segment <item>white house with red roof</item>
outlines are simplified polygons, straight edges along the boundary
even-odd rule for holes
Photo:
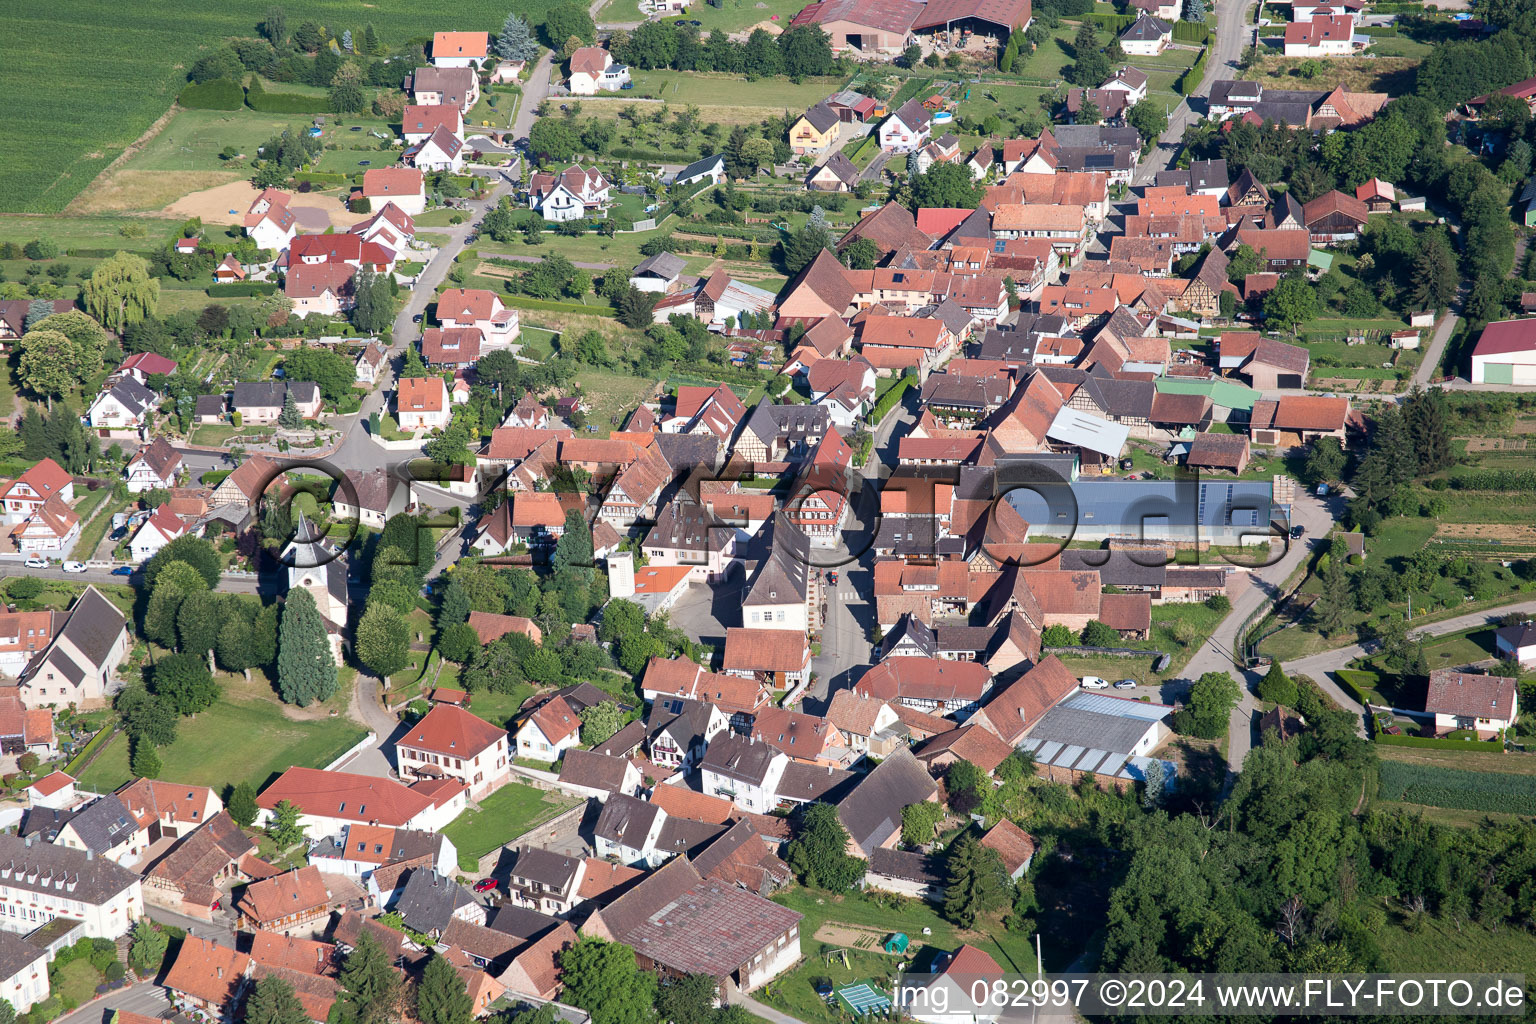
[[[574,164],[558,174],[537,173],[531,176],[529,199],[530,207],[539,213],[546,221],[561,222],[602,214],[609,204],[611,185],[597,168],[586,169]]]
[[[593,95],[601,91],[616,91],[622,89],[631,79],[629,68],[620,64],[616,64],[608,50],[599,46],[580,47],[573,52],[569,62],[570,71],[568,86],[571,95]]]
[[[392,202],[387,202],[366,220],[354,225],[349,229],[350,233],[361,236],[365,241],[377,242],[398,254],[406,248],[413,238],[416,230],[413,218]]]
[[[261,823],[269,822],[278,803],[286,800],[300,810],[299,821],[314,836],[330,836],[353,824],[369,824],[436,832],[460,814],[466,807],[468,789],[455,779],[430,780],[406,786],[387,778],[302,767],[291,767],[270,784],[257,797]]]
[[[288,251],[288,267],[341,263],[359,269],[369,269],[376,273],[388,273],[392,271],[396,260],[396,253],[379,242],[366,240],[360,235],[350,233],[305,235],[295,238]]]
[[[31,515],[11,528],[11,537],[22,554],[38,554],[61,557],[72,549],[80,534],[80,518],[58,494],[47,498]]]
[[[992,998],[994,984],[1002,985],[1005,971],[992,957],[974,946],[965,943],[953,954],[938,960],[926,985],[898,986],[898,998],[905,1013],[925,1024],[980,1024],[997,1020],[1004,1012],[1006,1002]]]
[[[420,169],[400,167],[371,168],[364,173],[363,185],[357,194],[368,199],[373,206],[382,207],[385,203],[392,202],[403,212],[411,216],[423,214],[426,206],[426,195],[424,174]]]
[[[1352,15],[1318,14],[1305,21],[1292,22],[1286,26],[1283,41],[1283,52],[1285,57],[1311,57],[1349,55],[1353,47],[1355,20]]]
[[[173,540],[189,532],[187,524],[172,512],[168,506],[162,505],[140,525],[129,546],[133,561],[140,563],[145,562]]]
[[[182,456],[162,436],[140,449],[129,461],[124,469],[129,493],[140,493],[155,489],[167,489],[174,486],[183,465]]]
[[[1481,738],[1511,727],[1518,716],[1518,696],[1516,678],[1464,672],[1453,669],[1435,669],[1430,671],[1425,703],[1425,711],[1434,715],[1435,732],[1444,733],[1459,730],[1475,730]]]
[[[479,799],[489,794],[510,778],[511,757],[507,731],[484,720],[459,707],[437,703],[431,711],[395,742],[396,764],[403,777],[457,779],[469,788],[471,799]]]
[[[441,293],[438,298],[437,317],[444,328],[477,329],[481,332],[481,349],[490,350],[508,346],[516,340],[520,332],[519,317],[517,311],[504,305],[495,293],[486,289],[451,288]]]
[[[432,64],[438,68],[477,68],[489,55],[489,33],[482,31],[445,31],[434,33],[432,48]]]
[[[249,208],[242,222],[247,236],[253,239],[259,248],[280,252],[286,250],[297,234],[297,221],[289,207],[291,196],[275,188],[266,188],[258,195]]]
[[[464,141],[461,137],[441,125],[424,139],[408,147],[402,155],[402,159],[414,167],[425,171],[458,173],[463,168],[466,154]]]
[[[353,282],[357,269],[349,264],[324,262],[319,264],[302,263],[289,267],[284,280],[284,293],[293,303],[293,313],[301,318],[312,315],[336,316],[353,306],[355,300]]]
[[[451,134],[462,135],[463,127],[462,113],[455,104],[410,104],[405,107],[402,119],[402,136],[409,147],[427,139],[439,128],[446,128]]]
[[[140,383],[147,385],[150,376],[174,374],[179,365],[176,361],[155,353],[145,352],[130,355],[117,368],[113,375],[130,376]]]
[[[72,476],[50,458],[45,458],[19,476],[0,497],[4,502],[6,521],[12,524],[20,522],[34,513],[50,498],[56,496],[66,503],[72,502],[74,497]]]
[[[542,705],[523,722],[516,734],[517,756],[548,762],[558,761],[566,750],[579,745],[581,721],[577,712],[563,697],[556,696]]]
[[[61,771],[55,771],[27,787],[32,808],[62,809],[72,807],[77,801],[76,780],[71,776]]]
[[[402,431],[409,432],[446,428],[451,420],[451,406],[447,386],[441,377],[405,378],[398,381],[396,400],[396,419]]]

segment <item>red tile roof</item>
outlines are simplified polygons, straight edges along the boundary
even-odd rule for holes
[[[486,721],[461,708],[446,704],[437,704],[396,743],[411,747],[456,757],[473,757],[507,737],[505,730]]]

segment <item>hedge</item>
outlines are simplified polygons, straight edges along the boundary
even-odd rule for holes
[[[695,154],[687,154],[674,151],[670,152],[629,147],[619,147],[609,150],[607,157],[614,159],[650,160],[661,162],[692,162],[699,157]]]
[[[1083,20],[1092,22],[1118,35],[1136,21],[1136,16],[1110,13],[1091,13],[1083,16]]]
[[[259,91],[252,91],[246,95],[246,102],[253,110],[276,113],[332,113],[329,97]]]
[[[325,184],[338,185],[347,183],[349,179],[347,175],[338,173],[309,171],[296,173],[292,176],[295,182],[308,182],[312,184]]]
[[[232,297],[250,297],[271,295],[275,293],[278,287],[276,283],[268,281],[260,282],[245,282],[218,283],[208,286],[206,292],[211,297],[219,296]]]
[[[1202,81],[1209,51],[1207,49],[1201,51],[1200,55],[1179,79],[1175,87],[1181,95],[1188,96]]]
[[[1358,703],[1363,706],[1369,701],[1361,687],[1370,685],[1379,680],[1379,676],[1375,673],[1361,670],[1337,669],[1333,673],[1339,682],[1341,687]]]
[[[226,79],[217,79],[202,83],[193,83],[184,88],[177,101],[180,106],[191,109],[238,110],[245,104],[245,93],[240,83]]]
[[[882,396],[876,404],[870,416],[870,422],[877,426],[885,415],[900,402],[904,394],[913,384],[913,378],[903,377]]]
[[[1206,24],[1185,21],[1174,21],[1172,34],[1174,41],[1196,43],[1207,46],[1210,42],[1211,30]]]

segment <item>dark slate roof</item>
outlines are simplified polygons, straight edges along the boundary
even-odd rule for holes
[[[8,931],[0,931],[0,977],[9,979],[14,978],[39,960],[47,960],[51,955],[47,949],[34,944],[19,934]]]
[[[594,836],[638,850],[643,847],[657,815],[663,813],[660,807],[630,795],[612,794],[604,803],[594,828]]]
[[[562,891],[568,886],[583,862],[582,858],[537,847],[524,847],[519,849],[510,872],[518,877],[541,883]]]
[[[681,434],[657,433],[652,441],[675,474],[686,474],[697,468],[712,472],[719,466],[721,452],[721,439],[712,433],[696,434]]]
[[[867,854],[880,846],[900,828],[902,809],[911,804],[925,801],[937,791],[937,784],[908,748],[901,747],[866,776],[837,805],[840,819],[852,838]]]
[[[96,801],[84,809],[69,825],[90,852],[100,855],[128,840],[138,829],[138,824],[128,808],[117,795],[109,794]]]
[[[847,770],[809,764],[792,760],[786,764],[776,795],[784,799],[799,802],[835,802],[847,794],[862,776]]]
[[[570,749],[563,754],[559,777],[562,782],[615,793],[621,789],[630,762],[624,757],[612,756],[590,750]]]
[[[873,851],[869,857],[869,871],[876,874],[930,886],[943,887],[946,880],[946,871],[942,863],[930,854],[881,848]]]
[[[879,530],[873,546],[882,551],[889,549],[898,556],[925,557],[960,557],[964,551],[964,538],[947,536],[935,539],[936,521],[930,516],[900,518],[896,517],[882,518]]]
[[[26,812],[17,832],[23,838],[35,836],[43,842],[52,843],[57,837],[59,830],[81,813],[81,809],[61,809],[33,807]]]
[[[225,411],[225,398],[220,395],[202,395],[197,397],[194,414],[198,417],[211,416],[222,416]]]
[[[0,833],[0,885],[33,892],[51,890],[58,881],[76,884],[70,898],[83,903],[100,904],[139,882],[139,875],[102,857],[93,857],[86,852],[54,844],[34,843],[29,846],[24,839]]]
[[[675,180],[685,180],[693,175],[707,173],[715,163],[724,159],[719,155],[709,155],[691,163],[678,172]]]
[[[155,393],[132,377],[123,377],[111,387],[108,391],[122,406],[136,416],[142,413],[156,401]]]
[[[924,657],[936,657],[935,632],[911,613],[903,613],[896,623],[884,637],[880,646],[879,654],[882,659],[888,656],[889,652],[908,639],[915,644]]]
[[[491,914],[487,926],[503,933],[529,941],[539,938],[560,925],[559,919],[529,909],[508,904],[500,904]]]
[[[430,934],[439,933],[448,926],[456,910],[474,902],[473,895],[447,877],[427,869],[414,869],[407,874],[404,888],[394,908],[412,930]]]
[[[1125,548],[1103,549],[1069,549],[1060,552],[1060,567],[1062,571],[1098,571],[1103,585],[1114,586],[1157,587],[1163,584],[1167,568],[1166,559],[1161,551],[1133,552]]]
[[[259,407],[281,407],[284,403],[287,388],[283,382],[243,382],[234,384],[232,396],[232,406],[236,409]]]
[[[794,594],[804,601],[808,594],[808,567],[810,563],[810,550],[808,538],[787,517],[782,510],[775,513],[765,524],[763,529],[769,553],[760,563],[756,574],[749,584],[742,605],[791,603],[789,597]],[[823,414],[827,412],[826,407],[818,407]]]
[[[726,831],[726,825],[693,820],[669,815],[659,831],[656,848],[668,854],[693,857]]]
[[[706,751],[701,767],[723,776],[754,785],[761,785],[767,778],[769,768],[779,751],[766,743],[753,742],[749,737],[734,733],[723,733],[712,741]]]
[[[639,719],[631,721],[606,741],[594,748],[593,752],[618,757],[626,757],[633,753],[643,742],[646,736],[646,724]]]
[[[663,733],[667,734],[680,749],[688,750],[696,743],[703,742],[711,714],[711,706],[707,702],[675,697],[662,697],[654,702],[644,726],[646,733],[652,740]]]

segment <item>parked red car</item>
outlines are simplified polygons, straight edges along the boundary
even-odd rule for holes
[[[473,887],[474,893],[483,893],[493,891],[497,888],[497,881],[493,878],[485,878],[476,882]]]

